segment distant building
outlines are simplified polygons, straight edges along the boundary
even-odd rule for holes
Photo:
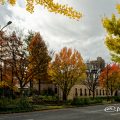
[[[95,67],[97,69],[103,70],[105,67],[105,63],[104,59],[101,58],[103,57],[97,57],[97,60],[93,60],[89,61],[86,62],[87,68],[88,69]]]

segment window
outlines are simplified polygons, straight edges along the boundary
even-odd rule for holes
[[[108,95],[107,90],[106,91],[106,95]]]
[[[96,96],[98,96],[98,89],[96,89]]]
[[[91,94],[91,92],[89,88],[89,97]]]
[[[57,91],[57,87],[55,87],[55,94],[57,94],[58,90]]]
[[[87,96],[87,90],[85,88],[85,96]]]
[[[76,87],[75,89],[75,97],[77,97],[78,96],[77,89]]]
[[[100,91],[100,96],[101,94],[101,89]]]
[[[103,91],[103,96],[104,94],[104,89]]]
[[[82,88],[80,88],[80,96],[82,96]]]

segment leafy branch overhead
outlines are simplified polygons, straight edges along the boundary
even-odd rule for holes
[[[113,61],[120,63],[120,18],[119,18],[114,14],[113,13],[111,18],[106,17],[102,19],[103,26],[105,29],[107,33],[105,40],[105,43],[108,48],[110,51],[112,58]],[[120,13],[120,4],[118,4],[116,8],[117,8],[119,15]]]
[[[36,5],[40,5],[45,7],[43,8],[47,8],[49,12],[52,12],[61,14],[66,16],[70,18],[77,19],[77,20],[81,18],[82,16],[81,12],[79,12],[73,9],[73,7],[69,7],[68,5],[62,5],[58,3],[54,2],[54,0],[25,0],[26,4],[26,10],[30,12],[31,13],[35,12],[34,11],[35,4]],[[13,5],[12,6],[16,4],[17,0],[8,0],[9,4]],[[1,0],[1,2],[0,3],[3,4],[7,1],[5,0]]]

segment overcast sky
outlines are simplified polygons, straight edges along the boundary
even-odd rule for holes
[[[84,60],[91,59],[96,59],[96,57],[100,56],[108,62],[110,59],[109,52],[104,44],[105,35],[106,35],[105,31],[102,25],[101,20],[104,16],[108,16],[110,17],[112,13],[118,13],[115,9],[117,3],[120,3],[120,0],[61,0],[57,0],[61,2],[59,3],[65,4],[67,3],[68,5],[73,7],[79,11],[83,12],[83,16],[79,21],[73,20],[61,15],[48,12],[47,10],[40,6],[36,6],[35,8],[35,12],[32,14],[28,13],[25,9],[25,5],[23,1],[18,0],[19,2],[13,8],[9,5],[0,6],[0,25],[3,26],[10,20],[13,22],[7,29],[15,30],[15,27],[17,27],[26,33],[28,30],[32,30],[36,32],[40,32],[43,38],[49,46],[49,47],[55,51],[58,51],[65,46],[77,49],[81,54]]]

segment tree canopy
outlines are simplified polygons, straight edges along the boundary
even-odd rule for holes
[[[119,18],[114,14],[113,13],[111,18],[105,17],[102,19],[103,26],[106,30],[107,34],[105,39],[105,43],[108,48],[110,51],[112,58],[113,61],[120,63],[120,18]],[[120,13],[120,4],[118,4],[116,8],[117,8],[119,15]]]
[[[29,55],[29,59],[30,63],[28,67],[29,71],[32,71],[34,74],[33,79],[35,79],[38,83],[39,95],[41,90],[40,91],[40,87],[41,81],[46,80],[47,80],[47,75],[48,77],[47,73],[48,63],[49,63],[51,59],[48,53],[47,45],[46,45],[44,40],[42,38],[40,34],[41,33],[36,33],[33,37],[28,47]]]
[[[114,64],[110,65],[110,64],[106,66],[102,72],[99,78],[99,82],[101,87],[103,87],[107,89],[109,89],[109,90],[111,93],[112,96],[114,94],[112,93],[120,87],[120,69],[119,65]]]
[[[82,16],[83,15],[79,12],[73,9],[73,7],[69,7],[68,5],[62,5],[58,3],[54,2],[54,0],[25,0],[26,4],[26,10],[30,12],[31,13],[35,12],[34,11],[34,9],[35,5],[39,5],[43,6],[43,7],[48,9],[49,12],[52,12],[61,14],[69,17],[75,19],[80,19]],[[17,0],[7,0],[8,3],[12,5],[12,6],[16,4]],[[2,4],[6,3],[6,0],[2,0],[0,1],[1,3]]]
[[[50,65],[49,67],[50,69],[49,68],[49,73],[54,83],[58,85],[61,89],[63,93],[63,100],[66,100],[69,93],[71,89],[76,83],[77,82],[82,79],[84,72],[85,74],[85,65],[82,58],[80,54],[77,50],[72,51],[72,50],[73,49],[69,48],[64,47],[60,52],[61,53],[56,54],[55,59]]]

